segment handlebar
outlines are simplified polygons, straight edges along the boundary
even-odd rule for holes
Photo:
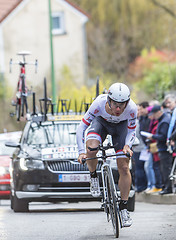
[[[107,146],[103,146],[101,143],[98,147],[94,148],[89,147],[87,148],[91,151],[95,151],[100,150],[101,151],[105,151],[109,149],[111,149],[118,145],[118,143],[114,145],[112,145],[109,143],[108,142]]]
[[[109,143],[108,142],[107,146],[103,146],[101,143],[98,147],[94,148],[89,147],[87,148],[91,151],[95,151],[99,150],[102,151],[103,155],[102,153],[102,156],[98,157],[95,157],[83,159],[82,160],[83,165],[87,160],[92,160],[102,158],[100,159],[105,159],[109,157],[118,156],[122,156],[124,155],[128,157],[130,160],[130,156],[131,157],[129,152],[128,152],[125,154],[124,153],[120,154],[112,154],[106,155],[105,151],[109,149],[111,149],[115,147],[118,143],[114,145],[112,145]]]
[[[26,62],[25,59],[22,61],[13,62],[12,58],[11,57],[9,64],[9,71],[11,74],[12,70],[12,65],[18,65],[26,67],[24,66],[27,65],[35,65],[35,73],[37,73],[38,61],[36,58],[35,62]]]
[[[131,157],[129,153],[124,154],[124,153],[120,154],[114,154],[103,156],[88,158],[82,159],[82,164],[86,164],[84,163],[88,160],[100,159],[98,158],[102,159],[100,158],[104,159],[109,158],[107,157],[120,156],[124,156],[124,155],[128,157],[130,160],[130,156]]]

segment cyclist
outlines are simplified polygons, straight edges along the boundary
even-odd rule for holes
[[[125,154],[128,153],[129,153],[131,157],[133,153],[131,149],[132,144],[135,138],[135,133],[137,113],[137,107],[135,103],[130,99],[130,90],[125,84],[121,83],[115,83],[110,86],[107,94],[102,94],[97,97],[91,105],[88,110],[85,114],[77,130],[77,141],[79,154],[78,161],[82,164],[82,159],[94,157],[96,156],[97,151],[90,151],[87,147],[95,148],[104,141],[108,133],[112,136],[113,145],[116,145],[115,150],[117,154],[117,164],[120,177],[118,185],[119,185],[121,196],[120,207],[123,224],[124,227],[129,227],[133,223],[127,210],[127,202],[131,185],[131,175],[129,169],[129,160]],[[87,163],[90,173],[90,190],[93,197],[98,197],[100,194],[100,190],[99,183],[96,171],[96,168],[98,160],[88,160]],[[86,152],[84,147],[85,137],[85,131],[88,127],[88,130],[86,136]],[[123,156],[118,156],[118,154],[122,154],[123,152],[124,154]]]

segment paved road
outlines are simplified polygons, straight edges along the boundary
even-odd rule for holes
[[[99,210],[100,203],[96,202],[86,203],[81,203],[69,204],[65,203],[57,204],[30,204],[30,213],[14,213],[10,208],[9,201],[2,200],[0,207],[0,240],[76,240],[107,240],[114,239],[111,223],[107,223],[104,212],[100,211]],[[120,234],[120,239],[127,240],[125,239],[136,240],[170,240],[176,239],[176,205],[164,205],[141,203],[137,202],[135,212],[131,214],[133,221],[133,227],[121,229]]]

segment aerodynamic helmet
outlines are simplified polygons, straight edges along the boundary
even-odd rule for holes
[[[114,101],[119,102],[125,102],[129,100],[130,98],[130,91],[129,89],[125,84],[121,83],[115,83],[111,85],[108,91],[108,97]]]

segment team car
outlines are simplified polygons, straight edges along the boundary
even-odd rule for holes
[[[9,140],[19,141],[21,134],[21,133],[19,130],[18,132],[14,132],[2,133],[0,135],[0,199],[8,199],[10,195],[10,174],[9,169],[11,161],[11,156],[13,152],[16,149],[12,148],[10,149],[5,146],[5,142]]]
[[[95,198],[91,196],[89,183],[90,179],[88,168],[86,164],[84,165],[77,162],[78,152],[77,154],[76,131],[82,117],[81,115],[60,115],[52,116],[48,116],[47,121],[39,121],[34,118],[26,123],[21,139],[20,143],[10,142],[6,143],[7,146],[12,147],[16,147],[13,157],[11,172],[11,208],[16,212],[25,212],[29,210],[29,202],[61,202],[65,201],[69,202],[90,201],[101,201],[102,196]],[[135,191],[131,188],[129,202],[129,210],[133,211],[135,202]],[[112,167],[116,184],[118,181],[118,172],[115,159],[111,159],[108,161],[112,161]],[[101,175],[101,170],[102,160],[99,160],[97,167],[97,171],[100,182],[100,186],[102,186]]]

